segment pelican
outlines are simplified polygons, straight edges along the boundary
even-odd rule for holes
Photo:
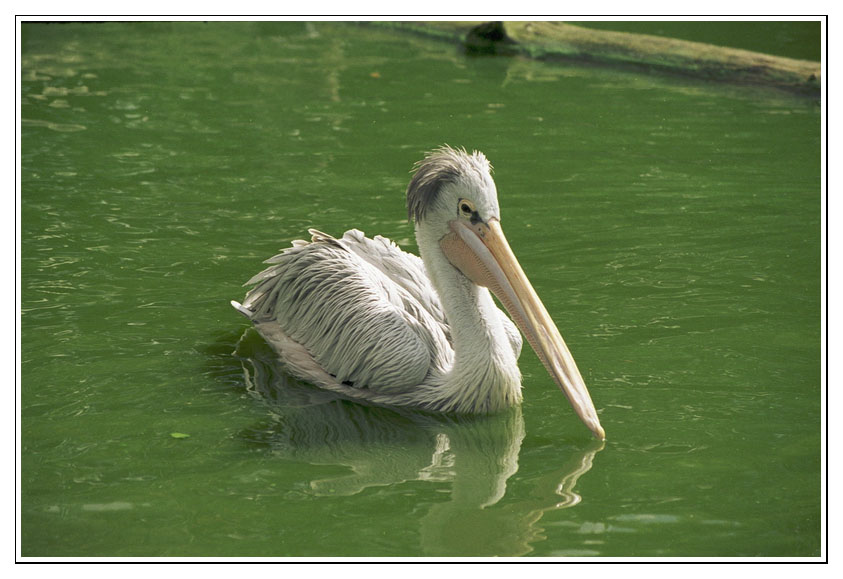
[[[315,385],[363,403],[413,408],[440,413],[493,413],[521,403],[521,374],[517,364],[522,344],[519,328],[582,421],[600,441],[606,438],[593,403],[569,349],[516,259],[501,229],[497,193],[489,162],[481,152],[441,146],[416,164],[406,193],[409,218],[414,224],[420,258],[405,252],[385,237],[369,238],[354,228],[338,239],[311,228],[312,241],[293,240],[292,246],[266,261],[270,266],[243,285],[252,286],[243,303],[231,302],[237,310],[251,320],[259,334],[269,343],[290,373]],[[489,291],[498,298],[513,319],[497,307]]]

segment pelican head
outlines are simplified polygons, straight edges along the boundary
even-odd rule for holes
[[[479,286],[488,288],[500,301],[557,384],[565,394],[577,414],[598,439],[605,439],[605,434],[585,384],[571,354],[558,330],[517,261],[501,229],[496,187],[491,175],[491,165],[483,154],[444,146],[432,152],[416,165],[407,192],[407,203],[410,218],[415,221],[420,250],[425,239],[428,245],[436,244],[449,262],[471,282]]]

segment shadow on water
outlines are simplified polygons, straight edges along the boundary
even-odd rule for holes
[[[530,553],[532,543],[543,539],[543,530],[538,524],[545,512],[577,506],[583,498],[574,490],[580,477],[590,470],[595,456],[604,446],[596,442],[569,448],[559,467],[535,476],[526,475],[530,487],[507,497],[507,483],[519,469],[519,454],[527,431],[520,406],[494,416],[443,416],[408,410],[368,406],[349,401],[288,376],[272,351],[252,328],[248,328],[224,362],[222,348],[232,343],[227,336],[208,352],[215,358],[213,373],[231,384],[239,372],[239,384],[269,409],[267,420],[241,432],[244,441],[263,447],[276,458],[316,465],[344,466],[350,473],[307,481],[312,497],[350,497],[376,487],[390,487],[410,482],[436,483],[438,489],[447,488],[447,501],[434,503],[418,520],[424,555],[509,556]]]

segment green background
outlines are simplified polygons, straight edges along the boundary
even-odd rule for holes
[[[517,58],[469,57],[452,45],[350,23],[26,23],[22,24],[21,165],[21,553],[25,556],[818,556],[820,552],[820,293],[821,273],[820,104],[776,91]],[[370,408],[334,399],[281,374],[267,348],[228,303],[268,258],[313,227],[337,235],[352,227],[393,239],[408,251],[417,251],[402,198],[413,163],[442,142],[484,151],[494,165],[504,229],[518,258],[566,339],[588,384],[609,440],[595,444],[529,349],[521,355],[525,403],[511,412],[484,418],[435,417]],[[805,24],[776,23],[797,45],[791,56],[817,57],[820,31],[803,37]],[[697,23],[698,39],[732,38],[735,25]],[[746,23],[741,38],[763,30]]]

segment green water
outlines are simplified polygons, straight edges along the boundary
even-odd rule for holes
[[[590,28],[653,35],[707,43],[797,59],[820,61],[822,56],[821,43],[821,24],[818,20],[810,21],[776,21],[772,20],[760,21],[707,21],[703,18],[683,21],[588,21],[571,23]]]
[[[450,45],[353,25],[246,23],[24,24],[22,40],[21,265],[21,553],[25,556],[820,556],[820,269],[821,265],[820,114],[818,103],[776,92],[509,58],[469,58]],[[523,407],[489,418],[444,418],[365,407],[335,399],[282,375],[265,345],[228,304],[265,259],[313,226],[336,235],[353,226],[416,251],[402,196],[413,164],[425,151],[445,142],[483,150],[495,166],[504,229],[527,274],[563,333],[589,386],[609,440],[595,444],[529,349],[521,357],[525,398]]]

